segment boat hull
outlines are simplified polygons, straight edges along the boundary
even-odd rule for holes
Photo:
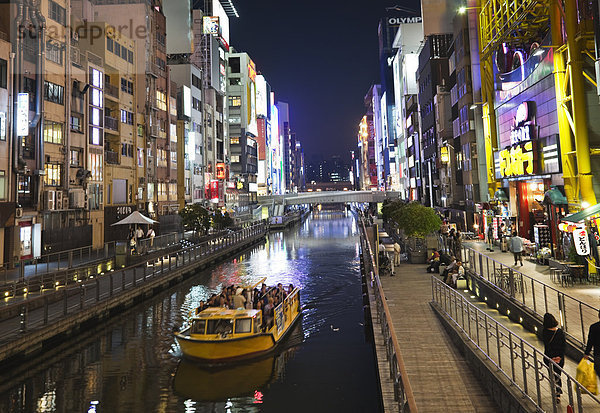
[[[195,360],[212,363],[226,362],[255,357],[266,354],[274,349],[285,337],[295,324],[302,314],[298,312],[295,317],[285,328],[283,332],[276,337],[274,332],[251,335],[251,336],[229,339],[207,340],[186,336],[179,334],[175,336],[184,357]]]

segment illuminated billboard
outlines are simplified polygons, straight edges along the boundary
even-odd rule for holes
[[[27,136],[29,133],[29,93],[19,93],[17,103],[17,136]]]
[[[257,75],[255,80],[256,92],[256,117],[260,116],[267,117],[268,115],[267,90],[267,86],[266,81],[263,75]]]
[[[208,34],[218,36],[220,27],[219,22],[219,17],[217,16],[204,16],[203,19],[203,34]]]
[[[250,59],[248,61],[248,76],[251,80],[253,82],[255,81],[257,74],[255,63]]]
[[[229,34],[229,18],[226,12],[218,0],[213,0],[212,2],[213,10],[213,14],[219,17],[220,30],[220,34],[224,41],[228,44],[230,43]]]
[[[184,116],[189,117],[191,117],[192,102],[191,89],[188,87],[184,85],[183,88],[183,108]]]

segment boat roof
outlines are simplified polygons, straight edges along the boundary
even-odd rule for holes
[[[250,317],[254,317],[262,311],[254,309],[235,309],[235,310],[219,307],[209,307],[193,318],[197,319],[201,318],[202,319],[229,318],[227,319],[235,318]]]

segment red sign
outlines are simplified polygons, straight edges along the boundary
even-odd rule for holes
[[[217,163],[216,166],[216,175],[217,179],[226,179],[226,171],[225,164],[223,163]]]

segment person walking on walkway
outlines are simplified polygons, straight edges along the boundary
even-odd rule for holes
[[[550,364],[550,360],[554,361],[560,368],[554,365],[553,366],[556,399],[557,403],[560,403],[560,397],[562,393],[561,370],[564,366],[565,360],[564,360],[566,345],[566,339],[563,330],[559,327],[558,322],[552,314],[546,313],[544,316],[542,337],[544,345],[544,354],[548,357],[544,359],[544,363],[549,366]]]
[[[510,240],[510,249],[513,254],[514,258],[514,265],[516,266],[518,260],[520,263],[522,267],[523,265],[522,257],[523,247],[523,239],[518,236],[516,230],[515,233],[514,231]]]
[[[594,369],[597,375],[600,376],[600,322],[597,322],[589,326],[588,338],[587,345],[584,353],[584,357],[587,361],[589,358],[593,346],[594,354]],[[600,310],[598,314],[600,320]]]
[[[400,245],[396,242],[393,244],[394,254],[394,264],[396,265],[400,265],[400,257],[401,249]]]
[[[488,246],[486,249],[489,251],[493,251],[493,230],[492,225],[488,225],[487,234],[487,242]]]

